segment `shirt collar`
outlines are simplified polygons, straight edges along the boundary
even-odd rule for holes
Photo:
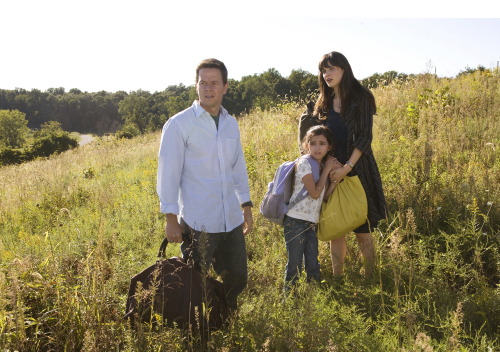
[[[192,105],[193,108],[195,112],[195,116],[198,117],[204,113],[205,112],[206,112],[201,105],[200,105],[198,100],[195,100]],[[227,110],[221,105],[220,109],[220,113],[219,116],[222,116],[228,114]],[[207,113],[208,115],[208,112]]]

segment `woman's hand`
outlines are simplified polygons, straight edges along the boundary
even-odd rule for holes
[[[331,182],[336,185],[337,184],[341,181],[342,181],[345,176],[349,173],[350,169],[350,167],[338,167],[340,168],[336,168],[330,171],[329,176]]]

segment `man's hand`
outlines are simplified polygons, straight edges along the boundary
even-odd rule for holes
[[[169,213],[171,214],[166,214],[166,222],[165,231],[167,239],[170,243],[181,243],[182,241],[182,230],[180,224],[179,224],[177,219],[177,215],[173,214]]]
[[[252,230],[253,226],[253,222],[252,211],[250,206],[247,206],[243,208],[244,222],[243,224],[244,232],[243,232],[245,236]]]

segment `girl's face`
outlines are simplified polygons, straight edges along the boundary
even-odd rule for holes
[[[318,135],[312,137],[307,144],[307,146],[309,150],[309,154],[315,158],[318,162],[321,162],[323,158],[328,152],[332,147],[328,142],[327,138],[323,135]]]
[[[344,70],[337,66],[329,66],[327,67],[322,69],[322,74],[323,78],[329,87],[334,88],[335,92],[339,86],[342,79],[343,74]]]

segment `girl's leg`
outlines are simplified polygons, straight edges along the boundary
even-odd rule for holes
[[[356,233],[357,242],[361,252],[364,258],[365,266],[365,277],[367,278],[371,277],[375,264],[375,252],[374,245],[371,233]]]
[[[340,238],[330,241],[330,249],[331,259],[332,263],[333,275],[339,275],[343,274],[343,265],[346,253],[346,241],[345,236],[340,237]]]
[[[304,254],[305,238],[303,222],[290,217],[286,217],[284,224],[285,242],[288,255],[288,261],[285,270],[285,284],[284,291],[290,289],[298,278],[302,270],[302,259]]]
[[[321,282],[321,277],[320,264],[318,258],[319,253],[318,250],[318,240],[316,234],[317,226],[311,222],[307,231],[306,232],[306,242],[304,252],[304,258],[305,270],[307,274],[307,281],[309,282],[313,279],[317,281],[318,283]]]

